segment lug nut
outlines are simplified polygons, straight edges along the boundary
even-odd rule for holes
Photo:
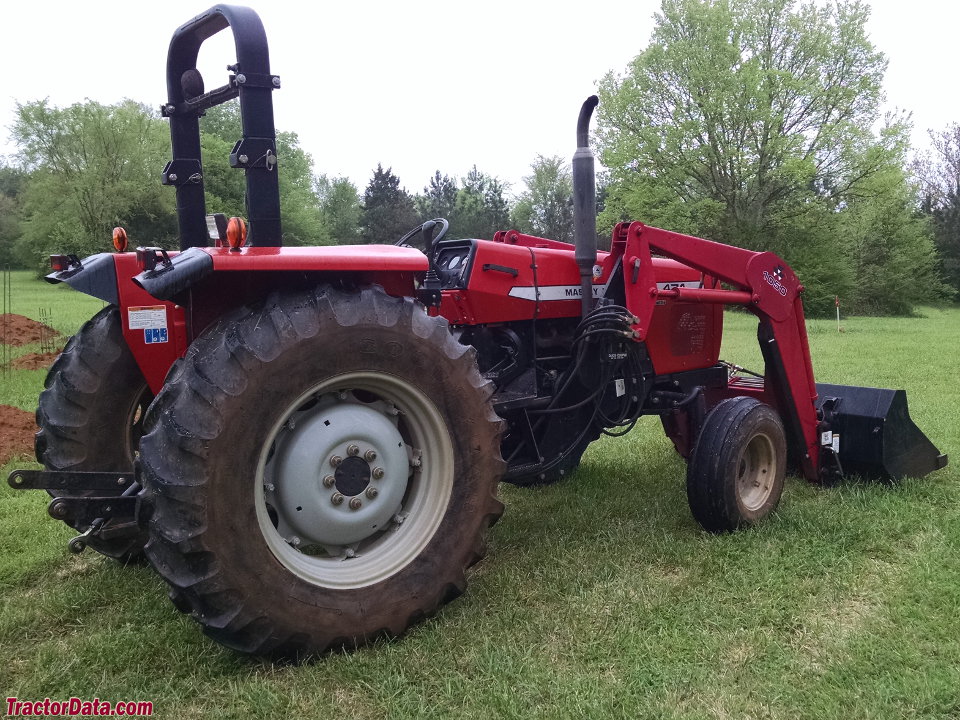
[[[383,478],[384,472],[383,468],[379,467],[375,467],[372,472],[372,477],[378,480]]]
[[[347,453],[350,457],[359,455],[360,449],[356,444],[352,444],[347,447]]]
[[[342,504],[344,500],[344,496],[339,492],[335,492],[331,497],[331,501],[333,505],[338,506]]]
[[[372,449],[367,451],[364,455],[365,460],[369,462],[374,461],[377,457],[377,453]]]
[[[300,538],[296,536],[293,536],[290,541],[291,545],[295,547],[300,546],[301,542]]]
[[[331,466],[335,467],[339,467],[344,459],[338,455],[332,455],[329,461]]]
[[[351,510],[356,510],[360,509],[362,505],[362,501],[358,497],[354,497],[349,501],[349,506]]]
[[[368,487],[365,494],[367,498],[372,500],[378,496],[378,490],[374,487]]]
[[[322,482],[325,488],[329,488],[333,487],[335,483],[335,477],[332,475],[328,475],[323,478]]]

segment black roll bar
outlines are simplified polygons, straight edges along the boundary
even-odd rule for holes
[[[230,166],[245,170],[247,211],[249,228],[248,244],[280,247],[282,242],[274,117],[271,92],[280,86],[279,77],[270,74],[268,45],[262,22],[251,8],[218,4],[179,27],[174,33],[169,47],[167,65],[167,102],[162,108],[163,116],[169,118],[173,159],[163,170],[162,183],[176,187],[181,250],[210,244],[207,228],[200,138],[199,119],[207,109],[239,97],[243,135],[230,154]],[[204,93],[196,67],[199,50],[203,42],[227,27],[232,30],[238,62],[228,67],[231,74],[226,85]]]

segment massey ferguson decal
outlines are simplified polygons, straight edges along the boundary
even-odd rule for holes
[[[545,301],[580,300],[581,290],[578,285],[551,285],[549,286],[540,286],[538,290],[537,286],[516,286],[510,289],[509,296],[534,301],[538,300]],[[593,286],[593,298],[601,298],[605,296],[606,286]]]

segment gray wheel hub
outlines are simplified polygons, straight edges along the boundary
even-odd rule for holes
[[[356,543],[381,530],[400,509],[411,470],[407,447],[397,426],[397,409],[386,402],[361,403],[352,393],[326,393],[316,404],[289,417],[276,437],[272,456],[265,469],[265,499],[276,511],[277,531],[292,545],[346,546]]]
[[[430,542],[445,516],[452,492],[455,470],[454,447],[443,416],[416,384],[385,372],[358,371],[331,377],[306,390],[284,410],[264,440],[254,485],[257,525],[274,557],[299,579],[326,588],[343,589],[369,587],[393,575],[414,561]],[[370,475],[368,480],[361,460],[367,463]]]

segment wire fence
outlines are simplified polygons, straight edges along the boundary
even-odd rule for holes
[[[2,283],[0,283],[0,293],[2,293],[2,319],[0,323],[0,334],[2,334],[2,342],[0,342],[0,371],[4,376],[9,373],[11,364],[10,351],[10,318],[12,310],[12,277],[10,267],[6,266],[2,271]]]

